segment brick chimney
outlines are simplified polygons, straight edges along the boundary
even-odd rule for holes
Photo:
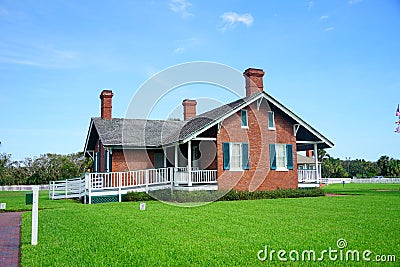
[[[113,92],[110,90],[103,90],[100,95],[101,103],[101,118],[108,120],[111,120],[112,118],[112,102]]]
[[[246,96],[250,96],[256,93],[262,92],[263,90],[263,77],[265,73],[262,69],[249,68],[248,67],[243,74],[245,76],[246,84]]]
[[[196,107],[197,103],[196,100],[185,99],[182,103],[183,107],[183,111],[184,119],[185,121],[190,119],[196,116]]]
[[[306,156],[312,158],[313,156],[313,150],[306,150]]]

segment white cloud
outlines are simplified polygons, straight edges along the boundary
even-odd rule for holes
[[[225,12],[225,13],[221,15],[222,20],[222,24],[221,31],[224,31],[230,28],[234,28],[237,25],[241,23],[247,26],[251,26],[252,25],[254,20],[251,14],[247,13],[243,14],[239,14],[235,12]]]
[[[350,0],[347,2],[351,5],[357,4],[362,2],[364,0]]]
[[[321,17],[320,15],[320,20],[325,20],[329,18],[330,17],[326,15],[322,15]]]
[[[169,4],[169,8],[174,12],[179,14],[184,18],[186,18],[192,16],[194,15],[188,11],[188,8],[192,6],[193,5],[189,2],[185,0],[172,0]]]
[[[185,50],[185,48],[183,47],[179,47],[177,48],[172,52],[175,54],[179,54],[184,52]]]
[[[309,1],[308,4],[308,9],[309,9],[313,8],[314,4],[313,1]]]
[[[327,27],[329,28],[325,28],[324,31],[325,32],[331,31],[334,30],[334,27]]]

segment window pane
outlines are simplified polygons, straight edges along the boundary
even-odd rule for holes
[[[276,166],[279,168],[286,168],[286,160],[285,145],[281,144],[276,144]]]
[[[241,163],[240,159],[241,159],[240,155],[241,151],[241,147],[240,144],[234,143],[232,145],[231,162],[231,168],[239,168],[241,167]]]
[[[242,126],[248,126],[247,119],[248,121],[247,116],[247,110],[241,110],[241,116],[242,122]]]
[[[268,113],[268,127],[271,128],[275,128],[274,119],[274,112],[270,111]]]

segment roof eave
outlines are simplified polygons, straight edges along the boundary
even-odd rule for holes
[[[87,134],[85,144],[84,151],[84,155],[86,155],[89,141],[92,131],[93,124],[94,122],[93,123],[93,118],[91,118],[89,129],[88,133]]]

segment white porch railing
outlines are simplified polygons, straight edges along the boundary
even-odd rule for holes
[[[196,184],[197,183],[216,183],[217,181],[217,170],[197,170],[191,172],[192,183]]]
[[[319,182],[317,178],[317,171],[315,170],[298,170],[298,182],[301,183],[315,183]],[[319,177],[321,180],[321,175],[319,172]]]
[[[217,170],[199,170],[195,167],[189,171],[187,167],[170,167],[168,168],[139,170],[124,172],[98,173],[87,173],[85,182],[87,194],[89,198],[89,205],[91,202],[91,197],[97,194],[101,194],[113,191],[117,193],[121,202],[121,195],[131,190],[138,190],[147,192],[161,188],[169,188],[173,186],[188,185],[189,187],[193,184],[217,184]]]

